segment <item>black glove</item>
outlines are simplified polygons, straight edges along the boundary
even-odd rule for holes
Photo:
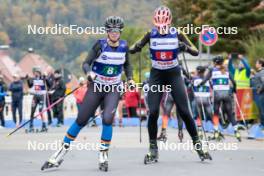
[[[88,72],[90,73],[87,73],[87,78],[88,82],[92,82],[96,79],[96,75],[92,72]]]
[[[186,52],[188,50],[188,46],[184,43],[183,42],[179,42],[179,50],[182,52]]]

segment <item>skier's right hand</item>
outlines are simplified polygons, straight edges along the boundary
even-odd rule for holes
[[[184,43],[183,42],[179,42],[179,50],[182,52],[186,52],[188,50],[188,46]]]
[[[86,74],[88,82],[93,82],[96,78],[96,77],[95,73],[91,72],[89,72]]]

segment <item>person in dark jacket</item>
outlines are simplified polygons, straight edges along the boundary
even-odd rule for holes
[[[66,86],[62,78],[62,75],[60,70],[56,70],[54,74],[54,82],[53,89],[51,90],[55,91],[52,93],[52,101],[53,103],[57,101],[59,99],[65,95],[66,87]],[[53,116],[57,118],[58,119],[57,123],[57,127],[60,127],[64,123],[63,106],[63,101],[59,102],[61,103],[56,104],[53,108]]]
[[[28,75],[26,75],[27,84],[30,89],[29,91],[33,96],[33,97],[31,105],[31,111],[30,118],[31,120],[29,124],[29,128],[28,132],[30,133],[35,131],[33,122],[35,117],[34,115],[36,110],[37,106],[39,106],[39,113],[42,112],[44,107],[44,101],[46,93],[45,80],[44,76],[42,75],[41,68],[37,66],[35,68],[34,66],[32,72],[33,70],[34,77],[30,79]],[[45,120],[43,114],[41,113],[40,116],[42,120],[42,127],[40,131],[41,132],[46,132],[47,130],[47,128]]]
[[[20,77],[16,74],[13,75],[14,81],[10,84],[9,89],[11,92],[12,104],[11,102],[12,110],[12,114],[14,123],[17,124],[16,112],[18,109],[19,115],[19,125],[22,121],[22,116],[23,98],[23,81],[18,78]]]
[[[45,83],[47,91],[48,91],[46,95],[46,107],[49,107],[51,104],[52,99],[52,95],[48,93],[50,92],[49,91],[53,88],[54,79],[54,75],[53,71],[51,67],[48,67],[47,70],[46,81]],[[51,125],[52,123],[52,115],[51,110],[47,110],[48,120],[48,125]]]
[[[256,66],[257,72],[253,78],[254,85],[253,86],[253,90],[255,87],[256,91],[258,100],[258,106],[260,113],[260,126],[263,130],[264,128],[264,59],[259,59],[258,61],[257,59]]]
[[[5,96],[7,95],[6,90],[6,86],[3,80],[3,76],[1,74],[0,77],[0,116],[1,126],[5,127],[4,113],[5,101]]]

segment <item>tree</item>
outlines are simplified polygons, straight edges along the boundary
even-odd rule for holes
[[[244,40],[255,32],[250,29],[254,26],[264,23],[264,10],[256,10],[255,8],[260,4],[261,0],[215,0],[213,8],[214,12],[213,23],[216,27],[238,27],[238,33],[234,35],[235,34],[229,35],[221,35],[218,43],[214,46],[215,51],[239,52],[245,53],[245,49],[243,45]]]

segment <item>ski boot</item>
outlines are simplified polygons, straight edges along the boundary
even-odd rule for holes
[[[108,170],[108,150],[100,150],[99,157],[99,170],[107,172]]]
[[[39,132],[42,132],[40,133],[44,132],[48,132],[48,128],[45,126],[41,128]]]
[[[195,151],[196,151],[198,155],[201,160],[201,161],[208,160],[212,160],[212,158],[210,154],[209,155],[208,151],[204,150],[202,146],[202,144],[200,140],[196,140],[194,141],[193,142]]]
[[[203,138],[203,129],[200,127],[198,127],[198,135],[200,140],[204,139]]]
[[[159,137],[156,139],[165,143],[167,140],[167,138],[166,129],[162,129],[162,130]]]
[[[235,136],[240,143],[242,141],[241,138],[240,132],[237,130],[234,131]]]
[[[183,132],[184,131],[180,130],[178,132],[178,137],[180,141],[181,143],[183,139]]]
[[[32,126],[34,125],[30,125],[29,129],[25,129],[25,133],[34,133],[35,131],[34,127]]]
[[[145,155],[144,162],[144,164],[149,164],[158,162],[158,156],[159,158],[158,150],[157,141],[151,141],[150,144],[149,152]]]
[[[42,127],[39,132],[43,133],[41,132],[47,132],[48,130],[45,123],[44,124],[43,122]]]
[[[43,170],[51,168],[59,167],[63,161],[63,158],[65,155],[69,150],[70,144],[64,143],[63,143],[59,150],[52,155],[48,160],[48,161],[45,162],[41,168],[41,170]]]
[[[213,140],[220,141],[224,139],[224,135],[220,132],[221,131],[215,130],[213,136],[208,138],[208,140]]]

